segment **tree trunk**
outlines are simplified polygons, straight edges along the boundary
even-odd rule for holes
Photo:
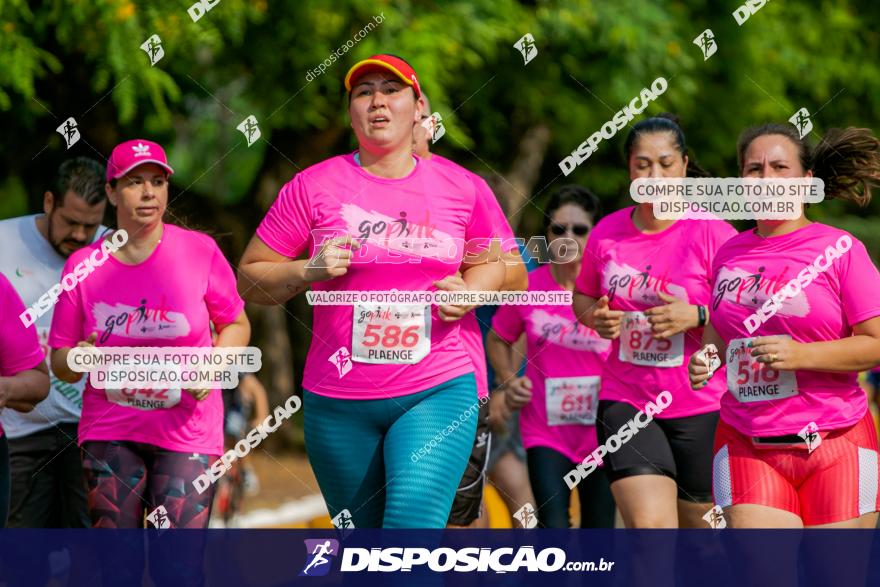
[[[531,196],[532,192],[539,177],[551,136],[549,128],[542,123],[528,129],[520,141],[517,155],[501,182],[496,187],[496,196],[500,199],[512,229],[516,232],[518,228],[526,202]]]

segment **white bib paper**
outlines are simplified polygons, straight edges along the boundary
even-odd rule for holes
[[[626,312],[621,323],[619,360],[637,365],[667,368],[681,366],[683,362],[684,337],[682,332],[664,340],[658,340],[653,337],[647,315],[642,312]]]
[[[598,402],[598,397],[601,381],[600,376],[584,376],[582,377],[571,377],[549,378],[545,379],[545,387],[547,420],[548,426],[569,425],[595,425]]]
[[[416,364],[431,352],[430,333],[431,321],[430,306],[418,305],[400,305],[364,304],[354,306],[352,332],[352,360],[365,363],[380,364]]]
[[[797,381],[793,371],[769,369],[766,364],[758,362],[751,354],[752,349],[746,346],[752,338],[733,339],[728,346],[727,353],[727,384],[729,390],[737,400],[744,403],[771,400],[777,400],[798,395]]]

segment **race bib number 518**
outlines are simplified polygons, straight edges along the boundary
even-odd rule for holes
[[[744,403],[768,400],[776,400],[798,395],[797,381],[793,371],[782,371],[768,368],[766,364],[757,361],[751,354],[752,349],[748,345],[752,338],[733,339],[728,345],[727,354],[727,384],[729,390],[737,400]],[[783,335],[786,339],[791,337]]]
[[[354,305],[352,333],[352,361],[376,364],[416,364],[430,353],[430,332],[431,318],[429,306],[417,305],[370,305]]]
[[[651,327],[647,315],[642,312],[626,312],[621,323],[619,360],[637,365],[657,367],[675,367],[683,365],[683,352],[684,340],[682,332],[666,339],[660,340],[653,337]]]

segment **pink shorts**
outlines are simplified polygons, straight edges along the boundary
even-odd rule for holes
[[[756,446],[751,439],[720,420],[715,435],[713,470],[713,491],[715,504],[723,508],[741,504],[757,504],[793,512],[801,518],[806,527],[854,519],[864,514],[879,511],[878,496],[878,478],[880,471],[878,464],[878,442],[872,416],[868,410],[862,420],[848,428],[835,430],[822,435],[822,441],[810,452],[805,441],[802,446],[781,448]]]

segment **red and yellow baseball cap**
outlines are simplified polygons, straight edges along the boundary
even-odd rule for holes
[[[350,93],[354,82],[359,77],[365,74],[378,71],[390,71],[400,78],[403,82],[412,87],[417,98],[421,96],[420,87],[416,73],[412,67],[403,59],[389,54],[379,54],[370,57],[359,62],[352,66],[346,75],[344,81],[347,91]]]

